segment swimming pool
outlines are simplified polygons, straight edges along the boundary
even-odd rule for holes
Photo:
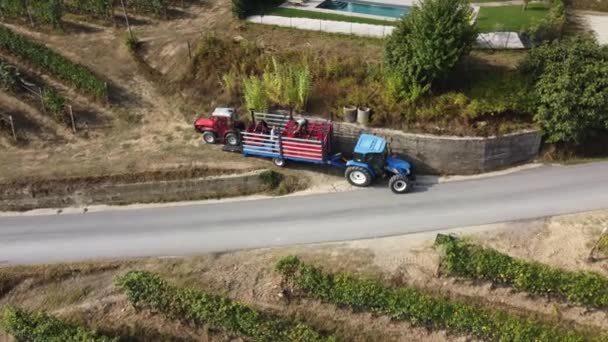
[[[328,9],[338,11],[380,16],[386,17],[399,18],[408,13],[409,11],[409,7],[375,3],[360,1],[346,1],[326,0],[316,8]]]

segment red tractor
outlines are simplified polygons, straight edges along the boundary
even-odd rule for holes
[[[219,141],[231,146],[238,146],[241,142],[241,132],[245,130],[246,127],[244,122],[236,120],[237,112],[232,108],[216,108],[213,112],[210,118],[197,119],[194,124],[196,130],[201,133],[205,143],[213,144]]]

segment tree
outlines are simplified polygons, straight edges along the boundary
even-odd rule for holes
[[[538,107],[534,117],[542,126],[545,131],[548,142],[569,142],[580,143],[595,130],[602,129],[608,129],[608,48],[599,46],[595,38],[578,36],[569,38],[563,41],[546,44],[532,50],[522,66],[522,71],[533,78],[535,95],[538,99]]]
[[[423,0],[419,6],[414,6],[409,14],[401,20],[387,41],[385,48],[385,57],[387,65],[391,73],[399,75],[402,79],[403,92],[405,96],[412,100],[429,91],[436,81],[444,79],[470,49],[475,40],[477,33],[475,25],[471,23],[472,11],[467,0]]]

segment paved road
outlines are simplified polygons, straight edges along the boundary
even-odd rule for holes
[[[0,263],[50,262],[105,257],[176,255],[257,247],[376,237],[482,224],[599,209],[608,208],[608,162],[573,166],[547,166],[491,178],[441,184],[419,189],[415,193],[399,196],[393,195],[385,186],[352,192],[237,202],[128,210],[112,210],[92,213],[37,216],[0,217]]]

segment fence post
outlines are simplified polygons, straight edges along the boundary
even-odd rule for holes
[[[74,116],[73,114],[72,105],[68,105],[68,110],[70,115],[72,130],[74,134],[76,133],[76,129]]]
[[[11,127],[11,129],[12,135],[14,140],[17,141],[16,131],[15,130],[14,123],[12,115],[10,115],[8,116],[9,120],[9,123]]]
[[[187,43],[189,58],[191,61],[192,59],[192,53],[191,44],[189,40],[188,39]]]

